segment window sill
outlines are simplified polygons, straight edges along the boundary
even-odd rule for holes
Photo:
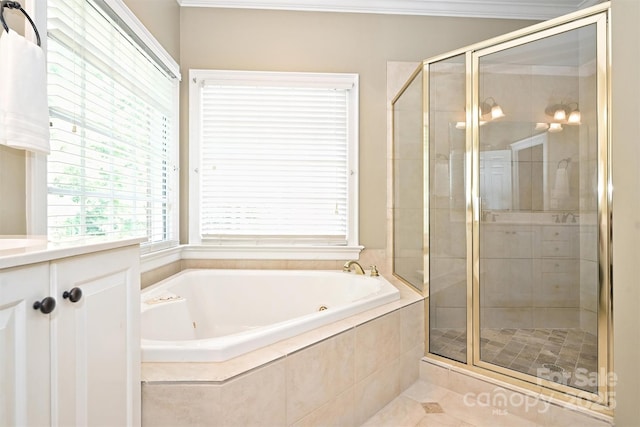
[[[149,271],[183,259],[224,259],[231,260],[235,259],[248,260],[341,260],[359,259],[360,253],[364,248],[363,246],[285,246],[281,245],[265,246],[249,246],[227,245],[223,246],[217,245],[182,245],[153,252],[141,254],[141,274]]]
[[[365,248],[362,246],[305,246],[263,245],[259,246],[251,245],[244,246],[238,245],[187,245],[182,248],[182,259],[249,259],[272,260],[339,260],[358,259],[360,252]]]

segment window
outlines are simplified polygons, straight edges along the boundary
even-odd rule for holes
[[[190,70],[190,243],[253,248],[269,246],[318,247],[353,247],[357,245],[357,132],[358,76],[354,74],[333,74]]]
[[[108,236],[116,238],[147,236],[147,248],[157,248],[177,243],[178,232],[177,217],[177,110],[179,77],[177,65],[162,50],[163,60],[154,52],[159,49],[142,40],[149,35],[121,1],[87,0],[48,0],[48,37],[47,41],[48,83],[51,129],[51,153],[47,159],[48,215],[48,234],[51,241],[62,241],[91,236]],[[137,26],[134,31],[127,21]]]

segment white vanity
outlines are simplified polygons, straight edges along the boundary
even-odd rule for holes
[[[134,426],[140,424],[140,374],[139,297],[140,290],[139,243],[144,239],[132,239],[115,241],[89,240],[72,244],[55,245],[38,238],[0,238],[0,425],[59,426],[86,425]]]

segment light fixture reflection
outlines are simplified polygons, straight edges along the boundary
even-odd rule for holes
[[[466,123],[464,122],[456,122],[455,126],[457,130],[458,129],[466,129]]]
[[[567,103],[563,102],[561,103],[548,106],[545,110],[545,114],[552,117],[556,121],[562,123],[573,125],[581,124],[581,114],[579,110],[577,102],[573,102]]]
[[[494,120],[500,118],[505,117],[505,114],[501,107],[492,97],[487,97],[484,101],[480,103],[479,108],[480,112],[480,116],[489,120]]]
[[[550,128],[548,123],[540,122],[539,122],[535,124],[535,130],[544,131],[545,131]]]
[[[548,132],[553,133],[559,132],[563,130],[562,125],[559,123],[550,123],[548,130]]]
[[[553,116],[555,120],[562,121],[566,120],[566,112],[564,109],[560,108],[555,111]]]
[[[577,108],[571,112],[567,120],[568,124],[580,124],[581,120],[581,114],[580,112]]]

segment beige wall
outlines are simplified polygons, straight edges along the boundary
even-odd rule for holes
[[[25,179],[25,156],[24,151],[15,149],[0,145],[0,235],[21,235],[26,234]]]
[[[15,149],[0,145],[0,235],[19,235],[26,234],[25,176],[25,155],[24,151]],[[15,10],[5,9],[4,14],[6,20],[9,27],[20,34],[24,34],[24,19],[21,13]],[[4,33],[4,29],[0,28],[0,36]]]
[[[640,317],[640,170],[640,143],[638,139],[640,134],[640,51],[637,44],[640,39],[640,3],[636,0],[613,0],[612,5],[612,38],[613,42],[612,63],[612,163],[614,207],[613,211],[613,287],[614,327],[614,369],[618,377],[616,393],[617,405],[615,415],[616,426],[637,426],[640,421]]]
[[[180,7],[176,0],[123,0],[127,6],[153,35],[169,54],[178,62],[180,55]]]
[[[354,72],[360,74],[360,243],[371,249],[383,249],[386,244],[386,61],[416,61],[519,28],[530,25],[533,21],[492,20],[388,15],[221,9],[209,8],[181,8],[180,60],[183,76],[187,77],[189,68],[317,72]],[[188,178],[188,83],[185,77],[181,89],[181,234],[183,242],[188,234],[187,222]]]

